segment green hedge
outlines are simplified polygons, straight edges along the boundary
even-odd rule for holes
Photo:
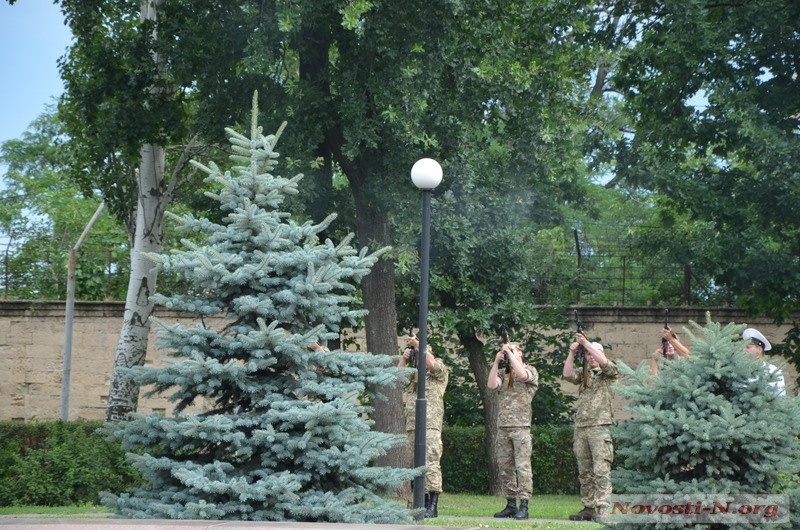
[[[72,422],[45,422],[23,423],[0,422],[0,506],[34,505],[45,506],[61,506],[99,503],[99,492],[104,491],[120,492],[137,481],[138,473],[125,462],[125,455],[120,447],[107,443],[96,431],[102,424],[98,422],[76,421]]]
[[[448,492],[461,493],[488,494],[490,490],[489,479],[489,464],[484,441],[484,427],[445,427],[442,434],[443,440],[442,472],[444,489]],[[579,490],[577,466],[572,449],[573,427],[569,425],[550,426],[544,425],[534,425],[532,429],[532,466],[535,494],[577,494]]]
[[[81,421],[68,422],[0,423],[0,506],[28,505],[59,506],[99,503],[99,493],[105,491],[118,493],[137,483],[139,475],[125,460],[125,456],[120,447],[109,443],[96,431],[102,422]],[[443,432],[444,451],[442,461],[444,487],[447,492],[485,494],[490,491],[487,459],[483,427],[446,427]],[[534,494],[576,494],[578,490],[576,463],[572,451],[572,426],[533,426],[533,462]]]

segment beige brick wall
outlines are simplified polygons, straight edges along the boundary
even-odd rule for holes
[[[61,389],[64,367],[65,303],[14,301],[0,301],[0,421],[52,420],[60,417]],[[124,307],[122,303],[80,302],[75,305],[73,329],[69,419],[82,418],[100,420],[104,418],[108,386]],[[605,344],[611,345],[610,357],[622,359],[632,367],[647,359],[649,354],[660,344],[660,330],[663,320],[663,310],[656,308],[581,308],[580,316],[588,336],[600,337]],[[781,342],[789,326],[774,327],[768,320],[747,320],[739,310],[712,310],[712,319],[722,322],[745,322],[759,329],[775,343]],[[705,310],[670,309],[670,325],[683,337],[682,329],[690,319],[701,323],[705,322]],[[139,400],[139,412],[168,411],[172,408],[165,398]],[[783,369],[788,384],[794,394],[797,374],[791,366]],[[160,357],[155,348],[155,340],[150,340],[147,363],[161,363]],[[168,322],[181,320],[176,313],[160,311],[158,316]],[[618,401],[615,405],[617,418],[625,418],[624,403]],[[575,394],[573,385],[564,385],[565,392]]]
[[[34,419],[49,420],[60,418],[61,384],[64,374],[65,304],[48,302],[6,301],[0,303],[0,420],[25,421]],[[124,307],[123,303],[79,302],[75,306],[72,334],[71,368],[68,418],[102,420],[105,416],[108,389]],[[165,398],[140,400],[139,411],[144,412],[171,410],[170,405]],[[155,348],[154,334],[148,346],[147,363],[160,362],[160,357]],[[160,315],[169,321],[179,320],[176,315],[167,313]]]

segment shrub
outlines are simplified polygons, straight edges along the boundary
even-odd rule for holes
[[[120,447],[109,443],[96,430],[101,426],[100,422],[79,420],[74,422],[48,422],[20,423],[0,422],[0,506],[30,505],[49,506],[60,506],[91,503],[98,504],[101,491],[121,491],[138,481],[138,475],[132,467],[125,462],[125,455]]]
[[[119,493],[139,483],[139,474],[126,462],[124,452],[119,446],[109,442],[97,430],[103,423],[81,420],[72,422],[0,423],[0,506],[32,505],[61,506],[99,503],[100,492]],[[467,493],[486,495],[489,491],[489,464],[484,442],[484,427],[446,427],[443,432],[444,451],[441,462],[445,489],[448,493]],[[534,425],[532,461],[535,494],[574,494],[578,492],[577,467],[572,450],[572,426]]]
[[[577,494],[579,490],[577,465],[572,448],[573,427],[569,425],[533,425],[532,430],[532,466],[535,494]],[[443,455],[441,460],[444,488],[449,493],[470,493],[484,495],[490,491],[489,482],[489,463],[484,441],[484,427],[449,427],[443,429]]]

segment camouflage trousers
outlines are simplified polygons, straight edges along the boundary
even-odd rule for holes
[[[532,445],[530,427],[503,427],[498,429],[495,448],[495,454],[503,496],[507,499],[529,500],[532,494],[533,485],[531,459]]]
[[[613,442],[608,424],[603,426],[575,427],[573,449],[577,461],[579,477],[581,502],[586,507],[600,509],[607,507],[609,503],[608,500],[612,492],[612,487],[610,474],[614,456]]]
[[[436,492],[440,493],[443,491],[442,482],[442,474],[440,462],[443,451],[442,439],[440,430],[432,429],[426,429],[426,459],[425,459],[427,470],[425,476],[425,492]],[[413,464],[415,441],[415,430],[407,431],[408,444],[411,449],[412,468]]]

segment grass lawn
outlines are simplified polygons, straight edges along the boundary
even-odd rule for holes
[[[580,528],[593,529],[603,526],[595,523],[576,523],[568,520],[569,515],[578,512],[582,507],[578,496],[554,495],[546,495],[534,496],[529,503],[529,515],[531,519],[542,519],[551,520],[546,522],[518,521],[511,519],[493,519],[493,514],[503,509],[506,503],[505,499],[498,497],[464,494],[449,494],[445,492],[441,494],[438,507],[439,518],[426,520],[426,524],[436,526],[454,526],[478,528],[537,529],[563,530]]]
[[[427,519],[424,523],[430,526],[532,530],[554,530],[599,529],[602,525],[591,523],[580,523],[568,521],[568,516],[580,510],[581,504],[577,496],[544,495],[533,497],[529,504],[529,514],[531,519],[543,519],[548,521],[536,522],[530,520],[518,521],[511,519],[494,519],[492,515],[505,507],[505,499],[498,497],[463,494],[454,494],[442,493],[439,502],[439,517],[435,519]],[[96,505],[82,505],[61,507],[33,506],[0,507],[0,516],[35,516],[45,518],[105,518],[109,509]]]
[[[106,518],[109,511],[105,506],[85,504],[87,505],[63,506],[20,506],[0,507],[0,516],[35,516],[43,518]]]

